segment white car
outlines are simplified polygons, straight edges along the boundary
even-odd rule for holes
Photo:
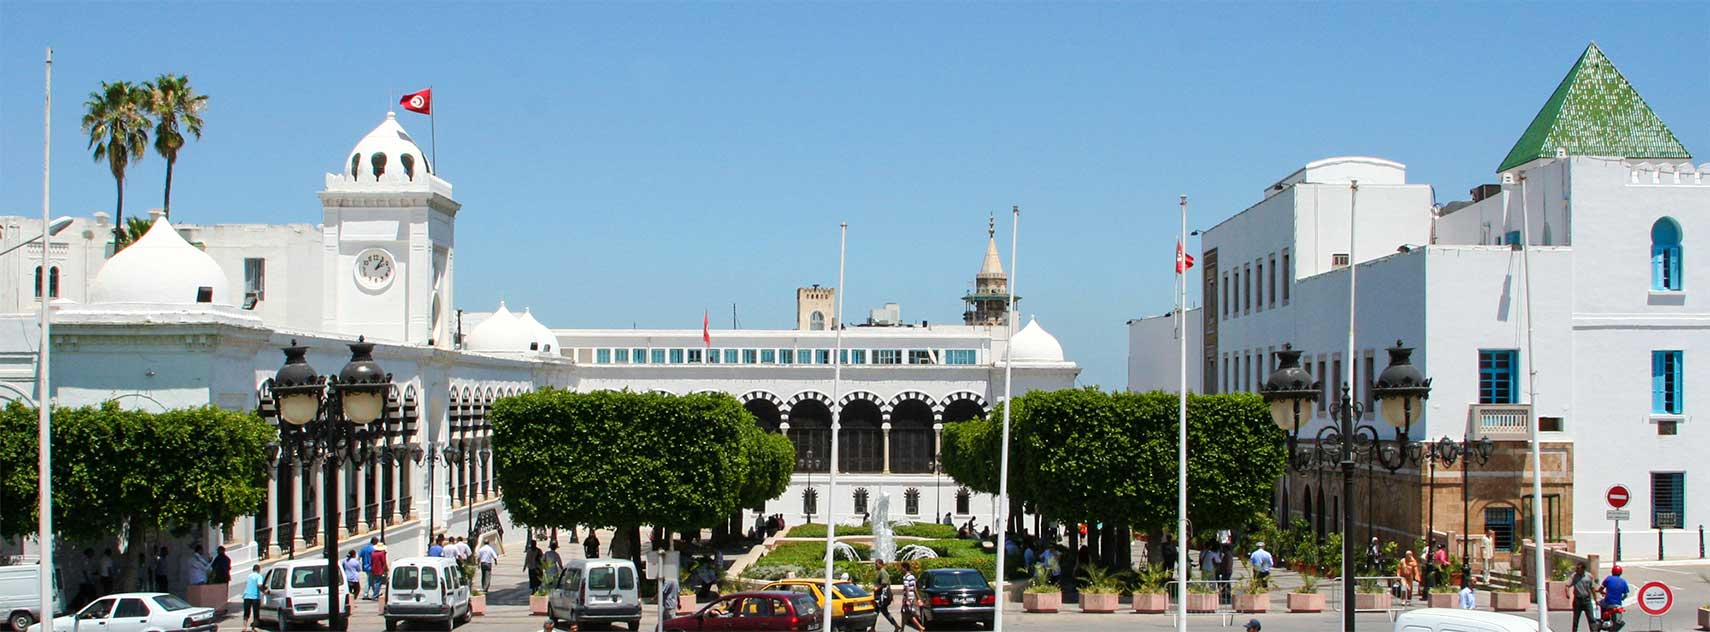
[[[176,595],[164,593],[144,593],[140,592],[109,595],[96,600],[75,613],[53,619],[53,632],[163,632],[167,631],[210,632],[217,630],[216,616],[214,609],[195,607]],[[42,624],[31,625],[28,632],[41,632]]]

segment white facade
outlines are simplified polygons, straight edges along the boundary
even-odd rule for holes
[[[1181,380],[1177,359],[1181,356],[1179,329],[1173,312],[1164,315],[1128,320],[1128,383],[1130,390],[1145,389],[1176,390]],[[1189,393],[1203,393],[1203,363],[1197,359],[1203,344],[1202,307],[1186,310],[1188,345],[1187,381]]]

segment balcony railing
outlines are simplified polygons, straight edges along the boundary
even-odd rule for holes
[[[1469,408],[1470,435],[1475,438],[1488,437],[1495,439],[1523,438],[1529,435],[1529,430],[1532,417],[1530,404],[1471,404]]]

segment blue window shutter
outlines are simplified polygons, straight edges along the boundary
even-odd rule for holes
[[[1683,351],[1670,351],[1670,394],[1671,406],[1670,413],[1678,414],[1684,411],[1683,398],[1683,382],[1682,378],[1683,366]]]
[[[1661,246],[1653,245],[1651,251],[1651,261],[1652,275],[1651,290],[1663,290],[1667,289],[1665,283],[1665,247]]]
[[[1669,290],[1677,290],[1681,289],[1681,250],[1679,246],[1670,246],[1668,249],[1667,264],[1667,285]]]
[[[1652,413],[1666,413],[1664,398],[1664,379],[1666,371],[1664,364],[1665,351],[1653,351],[1652,358],[1653,394]]]

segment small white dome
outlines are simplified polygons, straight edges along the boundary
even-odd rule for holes
[[[525,324],[501,302],[497,310],[470,333],[466,340],[466,348],[473,351],[509,353],[526,352],[535,340],[536,332]]]
[[[370,183],[382,181],[423,181],[432,170],[424,153],[397,121],[395,112],[388,112],[385,120],[359,141],[353,149],[345,155],[341,169],[342,176],[348,180]]]
[[[538,351],[544,354],[558,354],[558,344],[556,335],[548,328],[533,317],[529,309],[525,308],[524,312],[519,318],[520,322],[533,332]]]
[[[1029,323],[1010,340],[1009,356],[1011,362],[1019,364],[1024,363],[1061,363],[1065,361],[1062,347],[1055,337],[1037,324],[1037,319],[1030,319]]]
[[[156,220],[146,234],[107,261],[93,280],[89,296],[89,303],[196,304],[201,288],[211,288],[211,304],[231,305],[227,276],[211,256],[185,241],[164,217]]]

